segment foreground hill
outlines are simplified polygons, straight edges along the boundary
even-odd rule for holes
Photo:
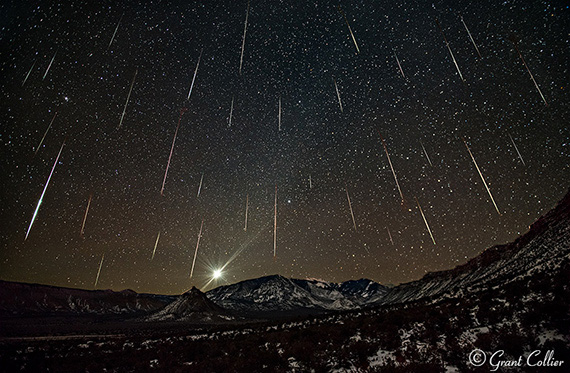
[[[227,313],[223,308],[217,305],[207,298],[207,296],[194,286],[192,289],[179,296],[173,301],[157,312],[146,317],[143,320],[151,322],[154,321],[170,321],[174,320],[179,321],[206,322],[211,322],[235,319]]]

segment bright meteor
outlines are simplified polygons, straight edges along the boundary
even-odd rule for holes
[[[100,275],[100,274],[102,267],[104,259],[104,254],[103,254],[101,259],[99,267],[96,278],[94,285],[94,288],[98,287],[97,286]]]
[[[113,42],[118,30],[120,24],[124,15],[124,13],[123,13],[120,18],[115,29],[111,39],[110,40],[109,44],[107,49],[109,49],[112,43]]]
[[[241,76],[242,71],[243,59],[245,45],[247,29],[248,19],[250,6],[250,2],[248,0],[248,4],[246,12],[246,16],[244,26],[244,30],[242,42],[241,54],[240,61],[239,73]]]
[[[395,51],[394,50],[394,55],[398,65],[400,71],[402,76],[403,76],[404,80],[406,78],[401,65],[397,55]]]
[[[343,16],[347,25],[351,36],[357,51],[357,53],[360,53],[359,47],[356,40],[349,23],[347,18],[345,14],[342,10],[339,4],[338,9],[339,11]]]
[[[58,113],[56,111],[51,121],[42,138],[39,144],[36,148],[34,155],[35,156],[43,143],[43,142],[53,123]]]
[[[192,278],[194,270],[195,264],[199,246],[201,235],[202,237],[202,232],[204,220],[202,218],[202,221],[200,229],[198,236],[197,243],[195,251],[191,269],[190,278]]]
[[[160,236],[160,231],[157,236],[157,237],[154,247],[151,259],[152,261],[154,258],[155,254],[158,244]]]
[[[130,98],[135,81],[138,71],[138,69],[137,69],[134,74],[133,78],[125,104],[120,120],[120,122],[118,128],[119,129],[121,128],[122,124],[126,111]]]
[[[31,67],[22,83],[22,87],[23,87],[31,73],[35,65],[36,62],[35,59]]]
[[[417,198],[415,196],[415,199],[416,201],[421,214],[427,229],[429,233],[433,243],[436,245],[436,242],[433,236],[432,232],[425,216]]]
[[[92,199],[93,194],[90,194],[88,202],[84,216],[80,233],[80,237],[83,237],[85,225],[88,214],[89,209]]]
[[[279,96],[278,109],[278,130],[281,131],[281,127],[282,113],[282,105],[281,96]]]
[[[517,153],[519,158],[524,166],[526,166],[526,165],[518,148],[511,135],[509,134],[510,139]]]
[[[339,91],[337,84],[336,79],[335,80],[333,76],[333,79],[337,96],[341,112],[341,113],[343,112],[343,108]]]
[[[205,173],[202,173],[200,181],[199,186],[197,193],[197,199],[200,195],[201,191],[203,182],[204,174]]]
[[[24,242],[27,239],[33,224],[36,218],[44,196],[52,176],[59,159],[63,149],[65,145],[65,139],[57,156],[49,176],[43,190],[34,213],[26,234]]]
[[[348,191],[347,185],[345,182],[345,189],[350,211],[353,223],[355,232],[357,232],[357,228],[353,211],[352,206],[351,200]]]
[[[276,258],[276,253],[277,233],[277,184],[275,187],[275,194],[274,213],[274,238],[273,242],[274,250],[274,261]]]
[[[192,92],[195,81],[197,74],[197,73],[201,59],[203,49],[202,49],[199,56],[193,77],[189,91],[188,95],[187,100],[189,100]]]
[[[394,242],[390,231],[388,227],[386,227],[386,228],[388,232],[389,238],[392,245],[394,245]]]
[[[232,96],[231,107],[230,106],[229,122],[228,127],[231,127],[233,113],[234,105],[234,96]]]
[[[247,231],[248,216],[249,202],[249,194],[246,194],[246,201],[245,216],[245,220],[244,231]]]
[[[182,108],[180,112],[180,115],[176,130],[174,135],[170,153],[165,171],[163,182],[160,194],[163,195],[166,180],[171,160],[177,135],[179,129],[182,116],[187,110],[187,108]]]
[[[432,166],[433,168],[433,165],[429,156],[422,142],[420,141],[421,146],[426,157],[431,167]]]
[[[436,23],[442,35],[447,48],[449,52],[453,62],[455,66],[462,81],[465,82],[465,79],[464,79],[457,62],[450,47],[449,43],[445,35],[437,18],[435,19]]]
[[[548,104],[534,77],[529,68],[517,45],[515,41],[513,39],[513,44],[516,50],[517,51],[522,62],[530,76],[530,77],[534,84],[542,99],[546,106],[548,106]]]
[[[482,58],[481,54],[478,47],[473,38],[464,20],[462,15],[460,15],[461,20],[467,32],[470,39],[476,50],[478,55],[479,55],[479,58]]]
[[[404,205],[404,197],[399,184],[397,177],[390,158],[385,141],[379,131],[378,131],[381,138],[382,143],[389,162],[390,167],[394,177],[401,199],[401,204]]]
[[[56,51],[49,64],[42,79],[42,80],[46,80],[45,79],[53,63],[57,53],[57,51]]]
[[[481,170],[480,170],[476,161],[470,149],[465,140],[464,138],[463,141],[467,149],[476,168],[485,187],[496,210],[497,212],[500,216],[502,215],[499,210],[497,206],[489,188],[482,174]]]

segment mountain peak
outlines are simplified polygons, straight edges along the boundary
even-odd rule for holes
[[[182,294],[181,295],[181,296],[188,297],[196,297],[204,294],[204,293],[194,286],[189,290],[188,290]]]
[[[212,316],[223,315],[227,312],[224,309],[207,298],[205,294],[196,287],[192,287],[192,288],[179,296],[171,303],[165,306],[164,308],[148,318],[149,321],[179,320],[196,321],[201,321]]]

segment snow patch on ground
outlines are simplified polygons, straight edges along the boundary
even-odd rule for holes
[[[564,335],[560,334],[553,330],[543,330],[543,331],[539,336],[538,334],[539,344],[541,346],[543,346],[545,342],[550,341],[558,340],[562,341],[566,341],[566,337]]]
[[[387,365],[390,361],[395,361],[395,357],[393,352],[387,350],[379,349],[375,355],[368,358],[369,363],[371,367],[379,366],[383,366]]]

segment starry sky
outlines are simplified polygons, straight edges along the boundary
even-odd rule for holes
[[[569,72],[569,9],[564,1],[303,1],[250,1],[241,75],[240,62],[248,1],[68,1],[3,1],[0,7],[0,138],[2,149],[0,279],[92,289],[103,256],[98,288],[177,294],[195,285],[203,289],[270,274],[338,282],[365,277],[388,285],[420,279],[426,272],[453,268],[493,245],[509,242],[526,231],[533,221],[554,206],[570,187]],[[26,232],[64,139],[65,143],[27,240]],[[464,143],[465,138],[501,213],[497,213]],[[382,133],[405,200],[403,205],[380,137]],[[180,123],[162,196],[161,188],[179,118]],[[544,102],[518,54],[515,42],[548,104]],[[189,278],[202,219],[203,228],[193,276]],[[460,77],[436,21],[437,17],[465,82]],[[274,204],[277,185],[277,233],[274,259]],[[211,282],[212,270],[223,267],[222,278]],[[420,204],[436,244],[432,241],[415,198]],[[350,196],[356,227],[355,231],[346,191]],[[90,195],[91,200],[82,236],[82,225]],[[246,200],[248,204],[248,227],[244,232]],[[480,57],[465,28],[461,16],[480,52]],[[188,93],[200,59],[190,99]],[[160,231],[154,259],[152,253]]]

